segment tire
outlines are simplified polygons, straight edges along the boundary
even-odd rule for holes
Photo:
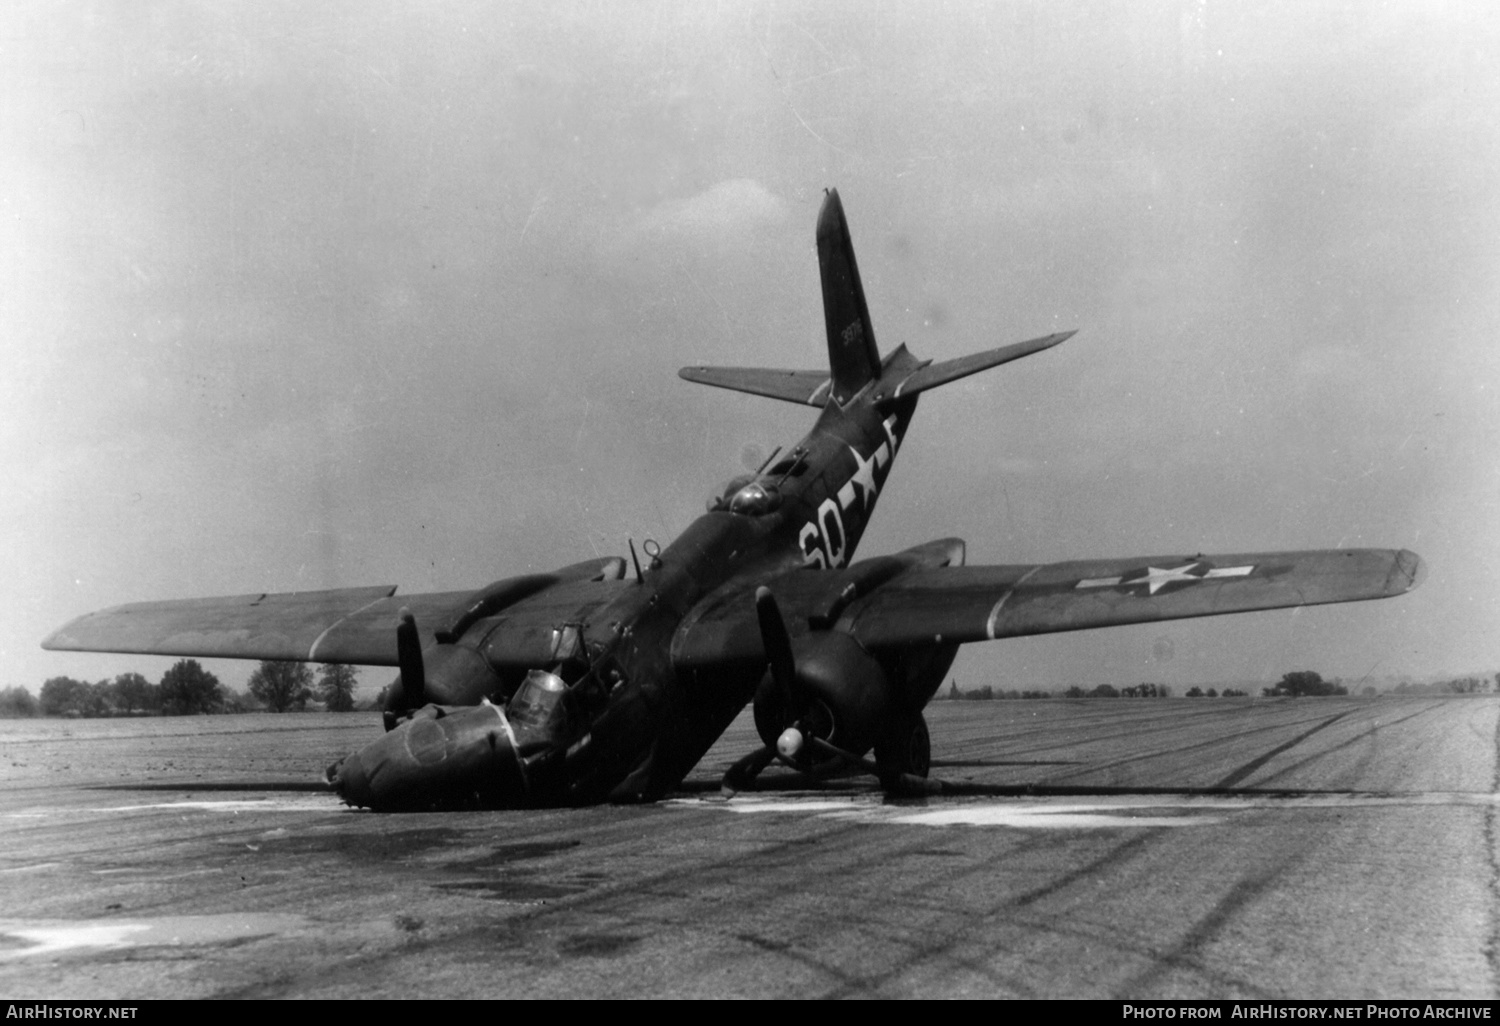
[[[924,718],[919,713],[899,719],[875,747],[875,757],[882,782],[888,788],[904,774],[925,779],[929,774],[931,763],[930,735]]]

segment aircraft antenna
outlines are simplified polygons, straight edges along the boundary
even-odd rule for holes
[[[628,545],[637,576],[638,583],[644,583],[643,575],[636,551],[633,543],[633,539],[627,539]]]
[[[806,460],[807,456],[807,451],[800,446],[793,450],[793,458],[785,471],[777,481],[776,483],[778,487],[784,483],[788,477],[795,473]]]

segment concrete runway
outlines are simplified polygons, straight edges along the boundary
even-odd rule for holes
[[[1497,997],[1497,734],[1500,699],[1107,700],[935,703],[929,710],[937,775],[963,794],[887,804],[864,778],[806,791],[792,775],[768,771],[762,791],[719,801],[718,774],[755,743],[744,715],[706,759],[680,798],[655,805],[533,812],[382,815],[347,810],[315,783],[324,765],[378,733],[378,716],[321,714],[120,721],[0,721],[0,992],[12,998],[515,996],[1489,998]]]

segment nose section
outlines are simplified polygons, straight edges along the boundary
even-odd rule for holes
[[[431,705],[364,748],[327,768],[326,778],[346,803],[382,811],[410,811],[465,808],[512,808],[526,805],[528,796],[525,775],[515,750],[510,726],[501,708],[485,703],[478,706],[447,710]]]
[[[347,804],[365,807],[369,807],[371,794],[369,778],[364,766],[360,753],[353,753],[329,765],[325,772],[325,779]]]

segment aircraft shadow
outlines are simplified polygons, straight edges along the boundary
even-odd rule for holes
[[[945,768],[1023,766],[1051,766],[1082,765],[1080,761],[1072,760],[981,760],[932,760],[931,765],[934,769]]]
[[[1392,792],[1376,791],[1354,791],[1338,788],[1245,788],[1218,786],[1119,786],[1097,785],[992,785],[963,782],[937,781],[941,789],[934,795],[915,795],[909,797],[1092,797],[1147,796],[1292,798],[1323,795],[1341,795],[1390,796]],[[903,800],[909,796],[895,796]]]
[[[930,793],[887,795],[890,801],[918,801],[937,797],[1024,798],[1070,798],[1152,796],[1269,798],[1293,799],[1303,797],[1336,795],[1372,797],[1397,797],[1401,792],[1353,790],[1345,788],[1249,788],[1218,786],[1149,786],[988,784],[945,781],[932,777],[935,790]],[[766,795],[818,792],[841,795],[880,793],[879,785],[868,777],[853,775],[845,777],[812,779],[799,774],[759,778],[751,788],[737,792],[737,796]],[[719,794],[719,785],[705,781],[691,781],[679,786],[678,794]]]
[[[326,783],[314,781],[297,781],[293,782],[279,781],[251,782],[198,782],[115,784],[95,785],[85,789],[95,791],[236,793],[260,792],[333,793],[332,787]]]
[[[1397,797],[1403,792],[1354,790],[1334,788],[1247,788],[1216,786],[1197,787],[1076,785],[1000,785],[934,780],[937,788],[933,793],[886,795],[886,800],[896,802],[918,802],[933,798],[1072,798],[1150,796],[1263,798],[1282,799],[1335,795],[1370,797]],[[856,796],[880,793],[879,785],[865,775],[854,773],[844,776],[810,778],[799,773],[760,777],[753,786],[737,793],[739,797],[819,793],[842,796]],[[92,791],[125,792],[222,793],[332,793],[330,786],[317,782],[203,782],[95,785],[84,789]],[[720,795],[720,785],[712,780],[684,781],[673,794],[681,796]]]

